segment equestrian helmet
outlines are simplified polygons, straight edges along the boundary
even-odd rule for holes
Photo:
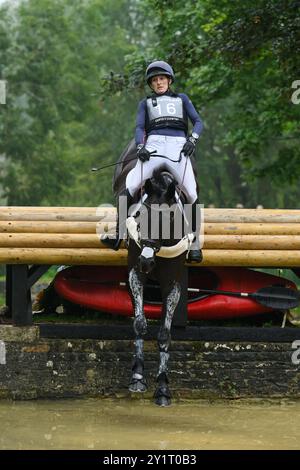
[[[146,72],[146,80],[149,86],[151,78],[158,75],[165,75],[171,78],[173,83],[175,79],[175,77],[174,72],[172,67],[166,62],[162,61],[154,61],[147,67]]]

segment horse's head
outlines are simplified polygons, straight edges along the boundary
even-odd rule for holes
[[[141,253],[139,259],[139,266],[142,273],[148,274],[154,269],[156,254],[162,246],[171,246],[174,242],[174,207],[176,211],[176,182],[170,174],[156,171],[151,179],[146,180],[144,187],[145,196],[141,207],[140,214]]]

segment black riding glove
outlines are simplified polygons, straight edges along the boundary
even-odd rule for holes
[[[184,145],[182,150],[185,155],[185,156],[189,156],[189,157],[194,153],[196,145],[197,139],[192,136],[190,136]]]
[[[143,162],[148,161],[150,157],[150,153],[145,147],[145,145],[140,144],[137,148],[137,155],[140,161],[141,160]]]

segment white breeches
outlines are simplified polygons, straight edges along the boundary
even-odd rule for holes
[[[155,154],[148,159],[150,160],[143,163],[138,159],[136,166],[128,173],[126,180],[126,187],[132,196],[145,180],[152,177],[155,169],[162,166],[172,173],[178,183],[179,187],[182,187],[189,199],[189,203],[195,202],[197,198],[197,188],[192,165],[190,159],[182,155],[181,162],[173,162],[165,158],[156,157]],[[154,135],[150,135],[147,140],[146,145],[146,149],[151,152],[155,150],[158,155],[162,155],[174,160],[178,160],[183,146],[186,141],[185,137],[181,137]]]

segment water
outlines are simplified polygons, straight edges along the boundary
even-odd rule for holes
[[[215,449],[300,449],[300,401],[262,402],[251,402],[233,401],[208,403],[203,401],[178,402],[167,408],[160,408],[148,401],[138,400],[86,399],[88,400],[43,400],[18,402],[0,401],[0,449],[43,449],[113,449],[178,450]]]

